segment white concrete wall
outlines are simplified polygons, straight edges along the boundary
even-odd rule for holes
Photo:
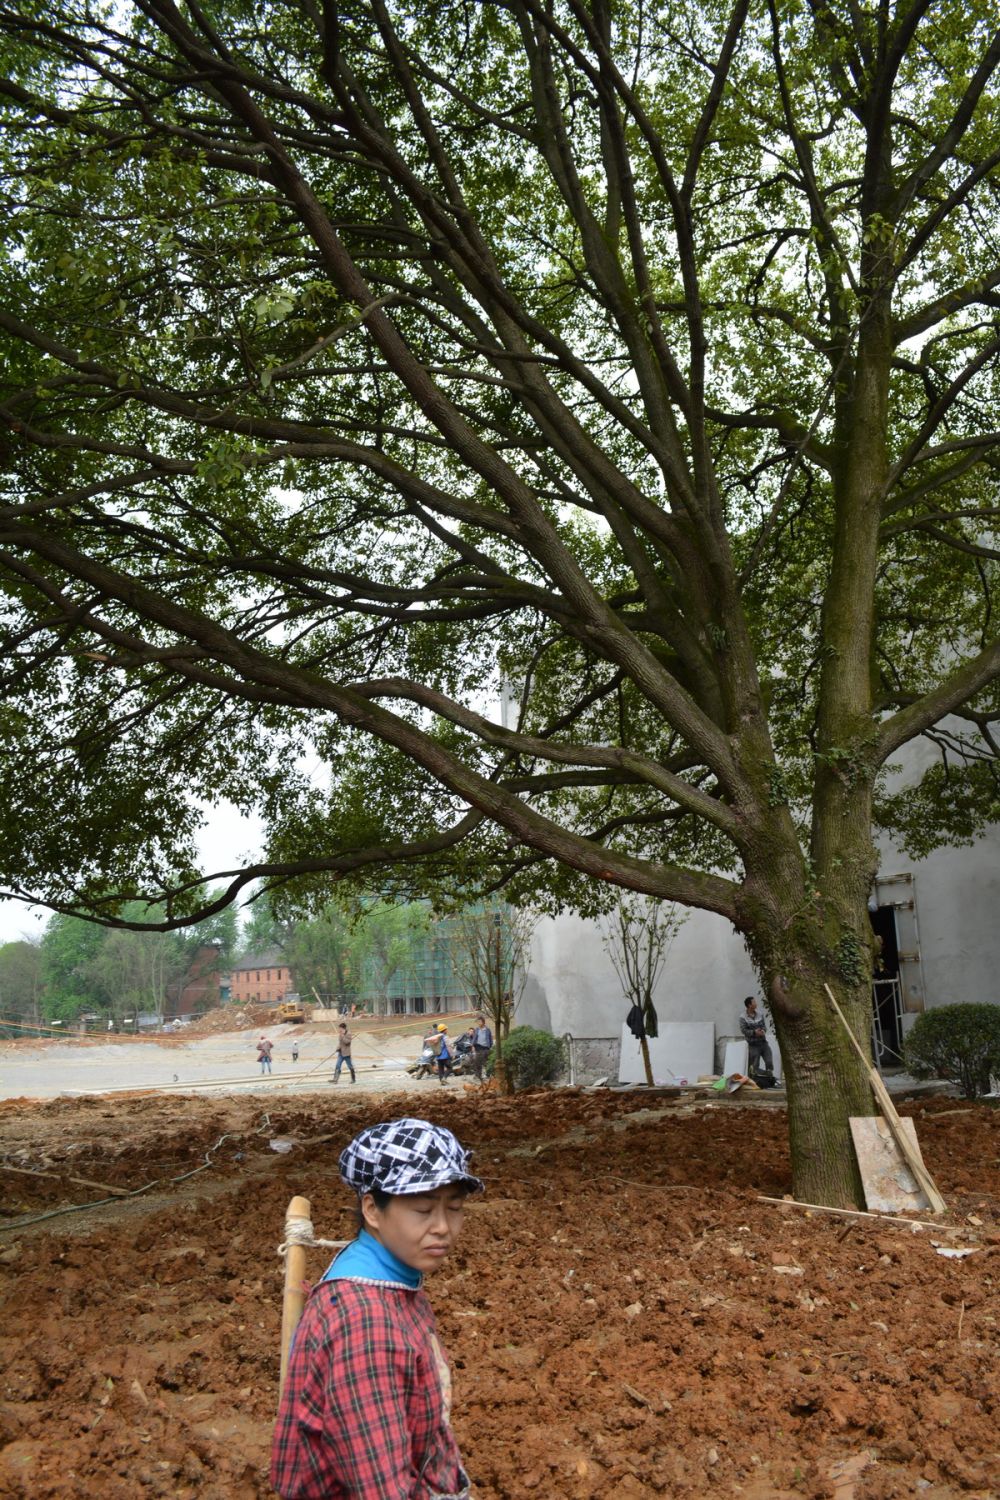
[[[561,1034],[617,1037],[628,1009],[619,980],[603,946],[601,928],[594,922],[570,915],[541,920],[534,935],[526,984],[516,1019]],[[713,1020],[717,1035],[736,1035],[745,995],[757,992],[756,980],[742,941],[727,921],[710,913],[692,912],[681,928],[667,956],[655,996],[660,1018],[678,1021]]]
[[[921,986],[924,1008],[967,1001],[1000,1002],[1000,826],[969,847],[941,848],[920,862],[900,852],[887,840],[880,845],[880,876],[911,874],[912,881],[877,888],[881,903],[914,896],[921,963],[912,984]],[[562,1034],[617,1037],[628,1006],[603,944],[599,924],[568,915],[540,922],[532,944],[528,977],[517,1019]],[[710,913],[690,912],[667,957],[655,999],[662,1020],[712,1020],[718,1037],[736,1035],[745,995],[758,992],[757,981],[742,941],[727,921]],[[916,779],[938,753],[928,742],[918,741],[904,748],[889,778],[894,792]],[[911,947],[912,921],[901,915],[897,926],[903,948]]]
[[[889,840],[880,840],[880,875],[912,874],[925,1008],[960,1002],[1000,1002],[1000,826],[994,825],[970,847],[942,847],[920,861],[899,852]],[[889,776],[889,788],[895,793],[914,783],[927,767],[940,759],[939,751],[929,742],[920,738],[903,748]],[[880,900],[906,894],[898,887],[881,887]],[[968,733],[968,724],[946,720],[944,725],[959,733]],[[897,926],[909,943],[906,917],[901,916]]]
[[[1000,1002],[1000,828],[994,828],[989,836],[970,847],[938,849],[924,861],[915,861],[887,846],[882,851],[881,874],[912,873],[922,973],[925,1008],[960,1002]]]
[[[968,1001],[1000,1002],[1000,830],[970,847],[940,849],[923,861],[916,861],[885,845],[882,850],[881,875],[911,874],[914,882],[879,888],[883,900],[914,896],[921,961],[920,979],[925,1007]],[[603,944],[599,924],[571,915],[540,921],[533,938],[527,980],[516,1019],[521,1022],[580,1037],[617,1036],[628,1005]],[[744,996],[760,991],[742,940],[725,920],[710,913],[690,912],[667,957],[656,993],[658,1014],[664,1021],[712,1020],[718,1037],[738,1035]]]

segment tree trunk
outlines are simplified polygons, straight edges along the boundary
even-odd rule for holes
[[[814,987],[800,1017],[783,1021],[779,1007],[773,1010],[781,1050],[787,1094],[793,1194],[801,1200],[837,1207],[864,1207],[862,1186],[849,1125],[851,1116],[869,1116],[875,1113],[870,1082],[866,1071],[818,980],[818,994]],[[870,995],[853,993],[842,984],[835,993],[865,1051],[870,1047]]]
[[[496,1037],[493,1075],[500,1093],[504,1095],[509,1095],[514,1093],[513,1083],[506,1065],[503,1052],[503,1043],[499,1030]]]
[[[654,1087],[654,1079],[651,1064],[647,1035],[644,1031],[640,1039],[641,1051],[647,1086]]]
[[[747,883],[755,898],[743,929],[758,972],[779,1043],[787,1092],[793,1192],[797,1199],[837,1207],[864,1207],[862,1185],[849,1125],[850,1117],[876,1114],[868,1072],[823,988],[831,988],[865,1054],[870,1056],[872,1013],[871,985],[873,940],[866,902],[875,868],[875,856],[864,820],[851,818],[841,830],[839,853],[824,876],[797,864],[798,857],[783,862],[773,849],[770,868],[749,874]]]

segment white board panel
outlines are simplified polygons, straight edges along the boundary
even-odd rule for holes
[[[728,1078],[735,1073],[746,1074],[748,1066],[748,1043],[740,1038],[727,1042],[723,1062],[723,1075]]]
[[[693,1084],[699,1076],[714,1073],[715,1027],[714,1022],[661,1022],[658,1037],[648,1039],[654,1082],[669,1085],[676,1084],[682,1079]],[[623,1023],[622,1030],[619,1081],[623,1083],[646,1083],[640,1043]]]
[[[929,1208],[929,1200],[913,1176],[884,1119],[873,1117],[850,1117],[849,1122],[863,1183],[868,1211],[894,1214]],[[922,1160],[913,1120],[905,1117],[899,1123],[917,1157]]]

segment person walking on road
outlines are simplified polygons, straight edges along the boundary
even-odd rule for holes
[[[270,1075],[272,1071],[272,1061],[273,1043],[267,1038],[262,1036],[257,1046],[257,1055],[261,1068],[261,1075],[266,1074]]]
[[[299,1054],[298,1040],[294,1040],[292,1046],[291,1055],[291,1059],[293,1062],[297,1062]]]
[[[352,1083],[356,1083],[356,1072],[351,1057],[352,1036],[346,1022],[340,1022],[338,1029],[339,1034],[338,1043],[337,1058],[332,1082],[336,1084],[339,1080],[341,1070],[345,1063],[350,1071]]]
[[[475,1076],[480,1082],[484,1081],[484,1068],[493,1045],[493,1036],[483,1014],[477,1014],[475,1018],[476,1023],[473,1034],[473,1046],[472,1065]]]

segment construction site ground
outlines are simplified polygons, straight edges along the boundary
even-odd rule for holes
[[[558,1089],[502,1098],[459,1083],[415,1082],[384,1060],[414,1055],[420,1028],[393,1032],[387,1023],[359,1048],[359,1085],[330,1086],[321,1025],[300,1035],[300,1061],[318,1072],[295,1083],[283,1032],[273,1079],[191,1092],[196,1067],[253,1068],[248,1035],[219,1032],[156,1048],[175,1060],[164,1092],[11,1098],[12,1079],[47,1052],[85,1088],[118,1075],[87,1061],[90,1043],[15,1044],[0,1051],[0,1288],[0,1497],[249,1500],[270,1495],[266,1464],[278,1382],[282,1265],[276,1252],[290,1196],[309,1196],[317,1234],[336,1240],[353,1234],[353,1206],[337,1175],[338,1150],[366,1123],[411,1112],[448,1124],[471,1149],[488,1193],[470,1204],[462,1244],[429,1286],[454,1372],[454,1423],[478,1500],[638,1500],[644,1496],[968,1500],[1000,1496],[1000,1186],[1000,1111],[940,1096],[905,1105],[950,1212],[932,1227],[811,1213],[765,1201],[791,1192],[784,1109],[762,1101],[655,1098],[635,1092]],[[141,1081],[143,1042],[115,1044],[133,1057],[129,1082]],[[313,1250],[309,1275],[321,1275],[329,1252]]]
[[[315,1010],[307,1024],[274,1024],[274,1008],[219,1009],[174,1032],[163,1032],[135,1037],[98,1033],[82,1036],[0,1042],[0,1099],[23,1096],[36,1098],[143,1087],[176,1090],[214,1088],[236,1092],[262,1087],[256,1052],[257,1042],[265,1034],[274,1044],[272,1073],[264,1086],[276,1090],[312,1088],[329,1080],[336,1048],[339,1012]],[[390,1082],[406,1082],[406,1068],[419,1054],[421,1037],[428,1024],[442,1017],[360,1018],[351,1022],[354,1059],[362,1086],[384,1088]],[[471,1024],[471,1016],[447,1016],[452,1034]]]

